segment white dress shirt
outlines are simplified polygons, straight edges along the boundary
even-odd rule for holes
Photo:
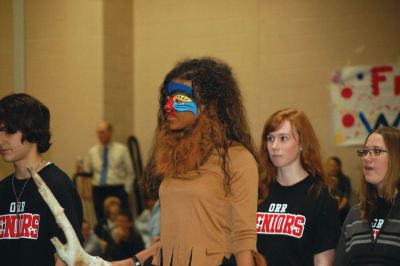
[[[132,189],[134,178],[133,168],[131,158],[127,147],[120,143],[116,142],[112,142],[106,146],[108,146],[108,167],[107,174],[106,185],[124,185],[126,192],[130,193]],[[100,181],[100,177],[102,169],[103,162],[103,158],[104,146],[100,144],[97,144],[90,149],[84,163],[84,167],[85,171],[93,173],[93,185],[99,186]]]

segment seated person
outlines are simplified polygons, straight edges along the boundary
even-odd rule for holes
[[[83,240],[84,240],[82,244],[83,249],[89,254],[93,256],[101,256],[102,254],[102,247],[100,243],[100,240],[96,234],[91,230],[90,226],[85,219],[84,221],[83,219],[82,230]]]
[[[150,197],[146,200],[146,209],[144,209],[140,215],[135,219],[135,225],[137,230],[140,234],[141,235],[144,242],[146,248],[147,248],[153,243],[152,230],[153,211],[155,204],[156,200],[154,198]]]
[[[107,242],[105,253],[105,258],[108,260],[119,260],[129,258],[133,255],[144,249],[144,244],[141,236],[134,227],[132,218],[131,214],[125,211],[121,211],[116,217],[115,222],[115,227],[112,232],[112,239]]]
[[[111,231],[114,229],[115,225],[115,220],[118,213],[120,212],[121,208],[121,203],[119,199],[116,197],[112,196],[105,199],[104,204],[104,215],[105,215],[103,219],[99,221],[94,230],[96,234],[100,239],[104,241],[103,244],[104,244],[111,239]]]

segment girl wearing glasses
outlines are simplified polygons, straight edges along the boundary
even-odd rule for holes
[[[337,254],[335,260],[335,265],[400,265],[400,199],[398,192],[400,185],[400,130],[395,128],[388,127],[384,127],[376,130],[370,134],[367,138],[363,149],[357,151],[362,160],[364,177],[366,177],[361,181],[360,198],[360,203],[351,209],[345,221],[339,243],[337,249]]]
[[[265,176],[262,182],[263,199],[258,208],[256,229],[258,234],[257,248],[266,258],[269,266],[314,265],[332,265],[334,258],[334,252],[340,233],[340,228],[337,202],[330,194],[328,189],[330,182],[328,178],[324,173],[320,153],[319,143],[310,122],[303,112],[292,108],[288,108],[276,112],[269,117],[265,124],[262,137],[261,161],[266,165]]]

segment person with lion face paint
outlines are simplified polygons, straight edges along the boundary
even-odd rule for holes
[[[258,159],[250,136],[239,89],[230,67],[225,63],[213,58],[196,58],[178,63],[173,70],[168,73],[160,89],[158,124],[151,158],[145,168],[145,178],[151,190],[159,195],[161,210],[160,220],[161,226],[160,241],[148,249],[137,254],[130,260],[116,262],[112,265],[140,265],[152,255],[152,265],[190,265],[194,266],[213,265],[265,265],[263,258],[256,252],[256,231],[254,225],[257,207]]]

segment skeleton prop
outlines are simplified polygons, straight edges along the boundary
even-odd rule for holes
[[[37,174],[33,168],[28,168],[31,175],[38,188],[38,190],[42,197],[49,207],[54,216],[57,223],[63,231],[68,242],[64,246],[57,237],[52,238],[51,240],[57,251],[59,257],[69,266],[109,266],[113,265],[109,262],[105,261],[99,257],[95,257],[91,256],[85,252],[81,246],[79,241],[71,224],[65,215],[64,210],[60,205],[55,197],[38,173]]]

